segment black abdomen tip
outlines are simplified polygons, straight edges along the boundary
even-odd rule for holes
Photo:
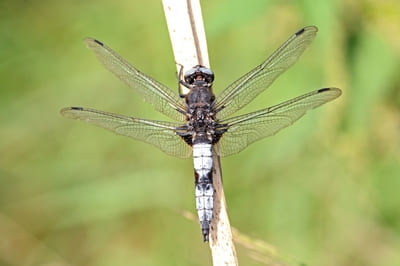
[[[203,240],[204,242],[208,242],[209,240],[209,233],[207,229],[206,233],[204,229],[203,232]]]
[[[84,109],[81,107],[70,107],[71,110],[77,110],[81,111]]]

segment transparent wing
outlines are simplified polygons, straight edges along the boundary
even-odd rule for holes
[[[109,130],[118,134],[126,136],[152,144],[169,155],[182,158],[188,158],[191,154],[191,147],[185,143],[181,137],[176,134],[181,126],[174,123],[159,121],[154,121],[134,118],[117,114],[109,113],[93,109],[78,107],[69,107],[61,110],[61,114],[65,117],[84,121]]]
[[[145,101],[153,105],[157,111],[161,112],[171,118],[178,121],[184,121],[185,118],[183,114],[184,110],[185,110],[182,104],[182,101],[177,94],[164,85],[144,74],[130,64],[110,48],[98,40],[87,38],[85,41],[87,45],[96,55],[99,61],[111,72],[130,87],[134,89],[143,97]]]
[[[318,30],[315,26],[310,26],[302,29],[293,35],[270,56],[261,64],[228,86],[218,97],[216,103],[216,109],[220,110],[217,114],[218,119],[222,119],[237,111],[249,103],[258,95],[272,84],[275,79],[297,61],[300,56],[313,40]]]
[[[341,95],[341,90],[337,88],[324,88],[303,95],[274,106],[248,114],[243,115],[220,121],[218,123],[222,125],[221,129],[227,129],[218,143],[220,156],[228,156],[239,152],[252,143],[263,138],[273,135],[282,129],[292,124],[300,118],[309,110],[315,108],[336,98]]]

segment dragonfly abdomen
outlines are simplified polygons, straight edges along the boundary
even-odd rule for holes
[[[203,236],[204,242],[208,241],[209,232],[210,224],[212,219],[213,207],[213,199],[214,189],[212,183],[212,145],[207,143],[198,143],[193,145],[193,155],[195,178],[195,188],[196,206]]]

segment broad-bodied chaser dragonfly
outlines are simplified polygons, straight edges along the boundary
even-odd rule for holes
[[[342,91],[337,88],[323,88],[310,92],[277,105],[246,114],[228,118],[232,114],[251,102],[254,98],[270,86],[275,79],[297,61],[300,56],[313,40],[318,30],[316,26],[308,26],[298,31],[285,42],[269,57],[259,65],[227,87],[218,97],[213,96],[212,87],[214,75],[212,70],[200,65],[196,66],[184,73],[184,80],[179,80],[180,84],[190,90],[188,94],[181,97],[164,85],[136,69],[110,48],[98,40],[88,38],[85,41],[88,47],[94,52],[101,63],[121,80],[140,94],[145,101],[153,105],[156,110],[161,112],[177,122],[167,122],[142,119],[81,107],[68,107],[61,110],[61,114],[68,118],[81,120],[126,136],[152,144],[169,155],[182,158],[193,157],[195,176],[195,187],[196,207],[204,241],[208,241],[210,224],[212,219],[214,189],[212,183],[212,153],[216,152],[219,156],[228,156],[239,152],[252,143],[261,139],[272,135],[295,122],[309,110],[315,108],[340,96]]]

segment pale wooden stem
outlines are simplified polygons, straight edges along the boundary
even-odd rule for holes
[[[163,5],[173,49],[178,72],[178,74],[182,65],[185,71],[196,65],[201,65],[209,67],[209,64],[205,34],[199,0],[163,0]],[[227,212],[225,199],[222,182],[222,176],[219,156],[214,151],[213,158],[213,185],[215,190],[214,203],[213,220],[211,224],[210,237],[210,247],[213,261],[213,265],[238,265],[235,248],[233,244],[231,228]]]

